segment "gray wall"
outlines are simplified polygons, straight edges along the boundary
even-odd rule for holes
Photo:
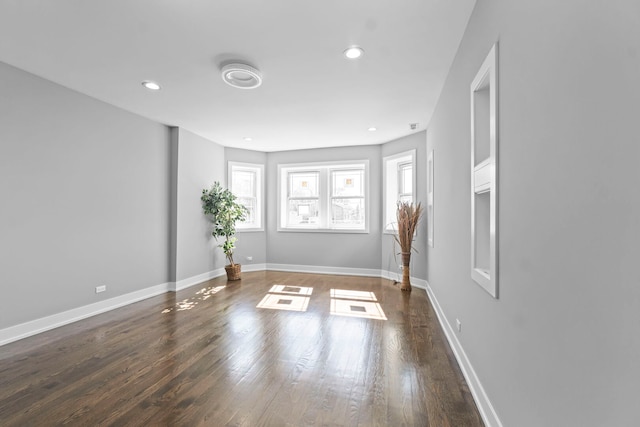
[[[266,249],[266,211],[267,207],[270,203],[269,199],[265,197],[263,192],[263,231],[249,231],[239,230],[236,234],[237,239],[236,248],[234,252],[234,261],[247,266],[251,264],[264,264],[267,262]],[[225,157],[226,163],[225,174],[228,174],[228,162],[231,161],[258,164],[262,164],[266,167],[267,154],[263,152],[225,147]],[[266,191],[266,170],[263,179],[263,191]],[[229,188],[229,184],[225,178],[226,184]],[[246,257],[252,257],[251,262]]]
[[[426,196],[427,191],[426,182],[426,166],[427,162],[426,145],[426,132],[419,132],[382,145],[381,157],[385,157],[415,149],[416,153],[416,189],[416,202],[422,203],[425,213],[419,223],[416,238],[413,245],[417,252],[413,252],[410,266],[411,276],[425,280],[427,276],[427,265],[426,261],[427,245]],[[398,274],[401,278],[402,272],[398,266],[401,262],[401,256],[396,254],[400,252],[392,234],[383,233],[381,237],[381,269]]]
[[[169,242],[167,236],[169,221],[169,133],[166,127],[62,87],[4,64],[0,62],[0,193],[1,197],[0,244],[0,329],[151,286],[166,283],[168,279]],[[107,291],[97,295],[94,288],[99,285],[107,285]]]
[[[172,144],[177,144],[177,164],[176,224],[175,229],[176,235],[175,266],[176,276],[174,281],[185,280],[224,267],[226,259],[221,248],[216,247],[220,242],[211,236],[212,227],[211,223],[203,213],[200,199],[203,188],[209,188],[216,180],[224,184],[226,180],[225,174],[224,147],[183,129],[173,130],[173,137]]]
[[[267,259],[268,263],[374,269],[380,269],[381,216],[379,207],[381,203],[381,146],[360,146],[354,147],[331,148],[267,153],[267,185],[266,200],[277,201],[277,164],[350,160],[369,160],[370,174],[370,233],[366,234],[287,232],[277,232],[277,207],[275,202],[269,203],[267,207]]]
[[[640,425],[637,408],[640,350],[640,284],[638,270],[640,222],[638,119],[640,115],[640,4],[635,0],[601,2],[565,1],[478,1],[427,133],[427,146],[435,149],[436,170],[436,242],[428,257],[428,280],[452,325],[458,317],[462,323],[461,342],[504,426],[621,426]],[[493,43],[499,39],[499,51],[499,282],[500,299],[496,300],[470,280],[470,176],[469,85]]]

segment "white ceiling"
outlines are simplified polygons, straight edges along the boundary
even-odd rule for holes
[[[223,145],[265,151],[382,143],[425,129],[436,103],[476,0],[155,0],[1,0],[0,5],[0,61],[6,63],[137,114],[168,125],[179,126]],[[263,85],[253,90],[234,89],[221,81],[220,65],[231,60],[242,60],[263,71]],[[360,45],[366,53],[360,60],[347,60],[341,53],[351,45]],[[156,80],[163,88],[154,94],[140,86],[143,80]],[[420,123],[414,132],[409,128],[409,123]],[[376,132],[366,130],[374,125]]]

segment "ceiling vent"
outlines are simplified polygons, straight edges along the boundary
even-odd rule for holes
[[[231,63],[223,67],[221,71],[222,73],[222,79],[231,86],[242,89],[253,89],[259,87],[262,83],[262,75],[259,70],[248,65],[240,63]]]

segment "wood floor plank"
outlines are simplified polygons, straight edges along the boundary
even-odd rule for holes
[[[244,274],[240,283],[218,278],[179,292],[165,294],[4,346],[0,347],[0,426],[48,425],[181,426],[290,426],[325,425],[348,426],[483,426],[481,418],[425,293],[417,289],[407,295],[387,279],[262,271]],[[331,289],[372,292],[388,319],[384,320],[331,314]],[[267,294],[276,295],[282,309],[293,305],[291,294],[269,292],[276,285],[313,288],[305,312],[256,307]],[[342,297],[348,314],[369,313],[359,299]]]

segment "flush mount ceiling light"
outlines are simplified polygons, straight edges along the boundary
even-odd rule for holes
[[[351,47],[350,47],[344,51],[344,56],[349,59],[356,59],[362,56],[364,52],[365,51],[361,48],[357,46],[353,46]]]
[[[161,86],[157,83],[152,81],[146,80],[141,83],[145,88],[153,91],[157,91],[161,89]]]
[[[222,79],[231,86],[242,89],[251,89],[259,87],[262,83],[262,75],[260,71],[248,65],[239,63],[233,63],[224,66],[221,71],[222,73]]]

